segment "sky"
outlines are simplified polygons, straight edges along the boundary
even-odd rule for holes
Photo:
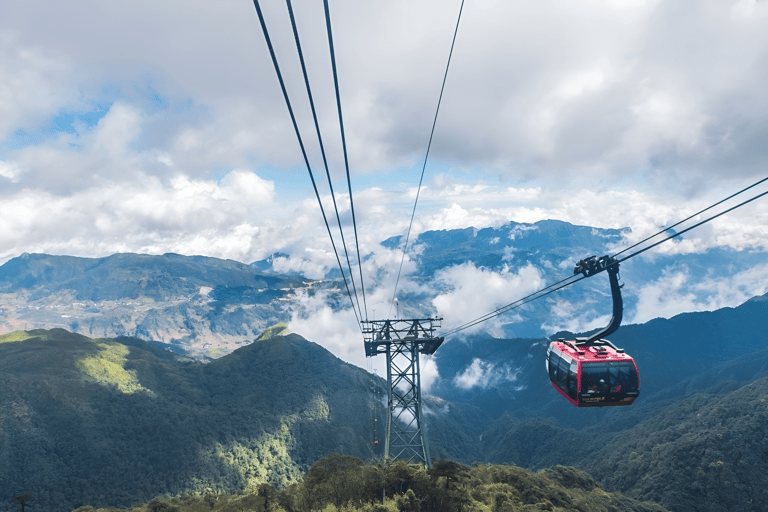
[[[133,2],[4,0],[0,9],[0,264],[27,251],[97,257],[119,252],[201,254],[251,263],[277,252],[288,254],[284,270],[299,270],[316,279],[336,264],[252,2],[244,0]],[[465,4],[415,218],[414,232],[552,219],[605,228],[629,228],[636,240],[764,177],[768,164],[768,3],[764,0],[605,0],[524,2],[475,0]],[[330,5],[356,215],[362,255],[370,258],[368,271],[389,276],[400,257],[377,246],[381,240],[406,233],[461,1],[429,0],[380,2],[331,0]],[[295,0],[293,4],[345,230],[352,229],[322,4],[319,0]],[[327,211],[333,212],[284,2],[265,0],[262,6]],[[764,251],[768,246],[768,200],[756,202],[691,233],[686,250],[699,252],[714,247]]]

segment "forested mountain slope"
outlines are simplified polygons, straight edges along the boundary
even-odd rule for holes
[[[295,335],[261,339],[209,364],[180,360],[177,356],[133,338],[93,339],[61,330],[16,332],[0,338],[0,510],[12,510],[9,499],[28,491],[36,495],[35,510],[70,510],[82,505],[123,506],[160,495],[199,492],[234,492],[265,481],[279,487],[298,480],[316,459],[334,451],[369,459],[374,455],[370,435],[372,427],[371,390],[373,383],[365,371],[340,361],[324,349]]]
[[[699,394],[677,402],[630,430],[617,435],[590,455],[590,462],[583,466],[608,488],[621,490],[630,496],[662,503],[670,509],[709,512],[763,511],[768,509],[768,378],[762,378],[724,396]]]
[[[59,510],[81,506],[125,506],[157,496],[191,493],[234,493],[266,482],[281,488],[299,480],[312,463],[334,451],[368,460],[375,455],[371,437],[374,412],[383,426],[385,408],[372,402],[372,388],[383,384],[362,370],[342,362],[322,348],[295,335],[264,338],[208,364],[191,361],[133,338],[93,339],[59,330],[10,333],[0,337],[0,493],[9,499],[28,491],[36,495],[35,510]],[[494,422],[473,406],[427,398],[427,425],[433,456],[468,462],[479,460],[541,469],[563,463],[589,471],[608,491],[621,491],[636,499],[658,501],[670,510],[712,512],[724,510],[755,511],[768,509],[766,454],[767,391],[768,348],[733,360],[668,388],[669,398],[651,405],[634,426],[615,431],[607,421],[581,431],[566,428],[551,419],[536,417],[521,419],[508,412]],[[7,501],[0,510],[15,510]]]
[[[608,490],[620,491],[635,498],[658,502],[671,510],[706,512],[745,511],[756,512],[768,509],[768,370],[768,347],[721,365],[692,378],[681,381],[669,393],[677,398],[646,405],[645,416],[632,428],[613,430],[609,422],[581,430],[562,427],[553,419],[538,418],[518,419],[508,412],[483,433],[483,451],[487,461],[498,463],[514,462],[528,468],[545,468],[555,464],[572,465],[589,472]],[[679,397],[681,388],[693,394]]]

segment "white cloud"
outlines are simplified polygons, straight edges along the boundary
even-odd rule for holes
[[[363,368],[366,367],[365,355],[362,334],[358,329],[352,309],[346,308],[335,311],[328,305],[329,297],[327,292],[319,291],[312,295],[303,290],[292,304],[291,319],[288,324],[290,330],[322,346],[343,360]]]
[[[441,286],[445,286],[448,290],[437,295],[431,302],[437,310],[439,315],[447,320],[447,326],[474,319],[508,303],[510,297],[523,297],[543,287],[544,283],[540,272],[531,264],[521,267],[516,273],[505,268],[501,273],[476,267],[474,263],[470,262],[440,270],[436,273],[435,279]],[[476,328],[490,329],[489,323]]]
[[[8,179],[13,182],[17,181],[17,177],[22,171],[15,162],[8,162],[0,161],[0,176]]]
[[[168,183],[162,183],[157,177],[135,176],[133,184],[104,183],[97,187],[61,197],[40,190],[26,190],[5,201],[0,230],[0,238],[7,249],[0,256],[6,260],[22,247],[25,251],[88,256],[100,256],[124,252],[204,254],[248,261],[258,254],[259,248],[252,245],[255,237],[260,232],[258,210],[270,204],[272,196],[272,184],[247,171],[235,171],[221,182],[194,180],[181,176],[174,178]]]
[[[422,391],[427,393],[439,379],[439,371],[436,363],[433,358],[434,357],[422,355],[420,358],[420,371]]]
[[[496,387],[505,382],[513,382],[517,380],[519,370],[514,369],[508,365],[499,365],[477,358],[473,358],[472,362],[461,372],[454,377],[453,383],[458,387],[467,390],[477,387],[484,389],[492,387]]]
[[[665,2],[596,1],[576,6],[568,2],[516,4],[495,0],[464,13],[432,151],[432,163],[465,170],[491,167],[504,176],[549,176],[575,185],[586,175],[616,181],[628,169],[665,180],[667,165],[691,177],[695,169],[719,176],[725,163],[743,153],[757,134],[765,134],[766,80],[760,66],[768,39],[763,29],[766,7],[748,0],[732,3],[688,2],[683,10]],[[201,106],[202,117],[174,125],[169,141],[183,165],[228,161],[229,167],[243,166],[246,153],[272,165],[300,166],[301,160],[252,6],[228,0],[212,4],[196,1],[181,11],[171,4],[162,6],[143,0],[122,4],[93,4],[77,0],[64,7],[53,2],[9,4],[4,10],[1,66],[7,79],[0,110],[16,114],[2,117],[12,131],[21,120],[52,113],[80,101],[79,95],[99,96],[108,84],[126,96],[132,87],[150,86],[163,96],[192,100]],[[421,165],[457,10],[456,6],[433,0],[418,5],[399,0],[382,7],[344,0],[333,9],[350,155],[356,171],[374,172]],[[321,8],[308,2],[295,6],[317,100],[321,122],[335,144],[332,78],[327,63]],[[266,8],[267,20],[303,130],[311,134],[296,55],[284,5]],[[328,151],[334,168],[342,162],[339,150]],[[739,175],[754,174],[755,165],[734,168]],[[455,193],[468,185],[473,192],[479,184],[456,183]]]
[[[37,123],[43,122],[49,114],[62,106],[72,104],[77,95],[71,79],[72,69],[65,59],[55,57],[48,51],[40,47],[21,44],[17,36],[3,27],[0,21],[0,114],[0,141],[18,129],[35,129]]]
[[[310,279],[322,280],[331,269],[338,270],[338,263],[332,250],[328,249],[314,249],[310,247],[306,247],[302,250],[294,250],[294,254],[285,257],[281,256],[273,258],[272,263],[272,267],[275,272],[282,273],[287,273],[296,272]],[[346,261],[342,258],[342,263],[345,275],[349,280],[349,271],[346,265]],[[352,270],[354,274],[352,278],[358,280],[358,268],[353,265]]]
[[[701,280],[693,280],[687,267],[664,269],[662,276],[657,280],[641,288],[638,292],[638,302],[631,323],[643,323],[655,318],[670,318],[680,313],[698,311],[712,311],[720,308],[737,306],[754,296],[764,295],[768,291],[768,287],[765,283],[768,278],[768,265],[760,265],[729,276],[719,278],[707,277]]]
[[[574,304],[566,300],[559,298],[547,300],[547,304],[549,315],[546,322],[541,325],[541,329],[548,334],[553,334],[560,331],[567,331],[575,333],[587,332],[593,329],[605,327],[610,322],[611,314],[601,315],[590,308],[591,301],[580,300],[578,304]]]

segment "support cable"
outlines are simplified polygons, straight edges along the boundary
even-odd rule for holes
[[[552,288],[557,287],[551,291],[556,291],[573,283],[571,282],[558,286],[569,281],[575,282],[575,276],[570,276],[534,292],[513,302],[508,304],[468,322],[452,329],[441,336],[445,337],[463,330],[490,319],[533,300],[535,300],[536,296]]]
[[[704,209],[672,225],[667,227],[662,230],[627,248],[626,248],[613,256],[615,257],[661,234],[666,232],[687,221],[736,196],[768,180],[768,177],[763,179],[741,190],[716,203],[715,203]]]
[[[409,238],[413,223],[424,176],[433,137],[448,73],[457,35],[463,9],[464,0],[462,0],[455,30],[448,59],[432,127],[425,156],[412,214],[403,249],[403,253],[397,277],[389,310],[388,317],[390,317],[395,300],[400,277],[408,245]]]
[[[342,274],[345,285],[359,328],[362,329],[358,315],[342,266],[322,203],[300,133],[290,101],[274,50],[258,0],[254,0],[254,4],[270,54],[278,79],[291,119],[301,150],[303,158],[309,174],[327,230],[339,268]]]
[[[508,304],[448,331],[441,336],[445,337],[459,332],[491,319],[501,314],[543,297],[573,284],[587,277],[574,275],[557,282],[514,302]],[[743,206],[768,194],[766,191],[699,222],[677,233],[672,234],[662,240],[636,251],[621,259],[616,259],[619,263],[623,262],[674,238],[678,237],[691,230]],[[717,203],[716,203],[698,213],[706,211],[767,180],[767,177]],[[646,239],[646,241],[697,215],[697,214],[677,223]],[[613,255],[613,258],[638,245],[638,243]]]
[[[312,93],[301,45],[294,14],[292,7],[291,0],[286,0],[288,10],[298,54],[301,66],[314,123],[319,143],[324,166],[329,185],[332,200],[339,229],[341,235],[342,245],[347,262],[358,311],[359,311],[361,320],[363,317],[359,302],[344,235],[328,165],[327,160]]]
[[[340,130],[349,194],[351,212],[355,238],[355,243],[358,259],[358,265],[360,276],[360,282],[363,299],[365,318],[367,322],[368,316],[364,285],[358,235],[357,230],[350,175],[347,148],[343,120],[335,54],[333,41],[328,0],[324,0],[324,4],[326,23],[330,52],[334,81]]]
[[[663,243],[669,240],[677,237],[693,229],[734,210],[768,194],[768,191],[766,191],[713,216],[697,223],[677,233],[671,235],[649,246],[639,250],[617,261],[621,262],[625,261]]]

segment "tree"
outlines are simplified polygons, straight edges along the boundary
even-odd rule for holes
[[[428,472],[432,485],[428,493],[423,499],[421,506],[422,512],[461,512],[472,507],[472,499],[462,482],[469,478],[469,467],[452,461],[442,460],[436,460]]]
[[[288,512],[308,512],[310,508],[308,502],[307,494],[304,483],[294,483],[289,486],[278,493],[278,505]]]
[[[262,483],[258,488],[258,495],[264,499],[264,512],[273,512],[277,508],[278,502],[278,494],[276,489],[271,485],[267,483]]]
[[[408,489],[408,491],[403,495],[399,495],[396,499],[396,505],[399,512],[421,512],[421,500],[416,497],[412,489]]]
[[[25,493],[17,496],[13,499],[13,503],[17,503],[21,505],[21,512],[25,512],[25,508],[29,501],[32,501],[34,498],[33,494],[29,493]]]
[[[364,463],[358,458],[333,453],[316,461],[304,479],[304,484],[309,494],[310,502],[310,509],[319,510],[329,503],[333,503],[338,509],[350,501],[360,499],[356,491],[362,491],[361,479]]]
[[[409,489],[413,487],[414,478],[417,471],[415,468],[404,461],[397,461],[387,468],[386,476],[388,487],[392,494],[403,494]]]
[[[159,497],[154,499],[147,504],[147,509],[152,512],[178,512],[179,508],[168,500],[164,498]]]

